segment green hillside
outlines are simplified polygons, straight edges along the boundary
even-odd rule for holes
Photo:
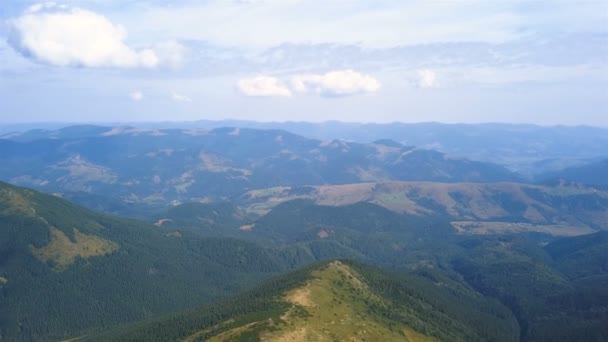
[[[275,279],[262,285],[254,290],[232,299],[201,307],[192,311],[158,320],[125,327],[96,336],[84,336],[81,341],[114,340],[118,341],[137,340],[230,341],[333,341],[337,340],[402,341],[517,341],[516,322],[507,310],[499,304],[491,301],[478,308],[479,300],[474,297],[463,297],[452,303],[441,302],[439,297],[421,290],[430,285],[420,278],[400,276],[356,263],[344,261],[332,261],[316,265]]]
[[[608,335],[604,323],[608,317],[608,247],[605,232],[560,239],[545,233],[462,234],[453,229],[448,217],[405,215],[377,204],[362,202],[346,205],[319,205],[308,199],[288,201],[275,206],[268,214],[252,221],[237,208],[227,203],[183,205],[166,213],[173,221],[156,225],[108,216],[78,207],[60,198],[0,183],[0,337],[12,341],[46,341],[78,336],[108,340],[138,336],[150,341],[212,335],[221,338],[260,334],[269,337],[303,333],[298,327],[305,327],[307,333],[344,337],[365,322],[375,328],[365,333],[388,338],[432,338],[442,341],[557,341],[566,335],[569,341],[604,341]],[[342,261],[356,280],[340,281],[342,270],[321,271],[319,265],[277,278],[251,292],[243,292],[268,279],[319,261],[339,259],[356,262]],[[336,316],[357,312],[358,320],[345,322],[344,328],[319,326],[328,319],[326,311],[314,308],[330,303]],[[313,305],[295,310],[289,294],[311,292]],[[370,263],[374,268],[362,266],[357,262]],[[367,285],[357,288],[358,281]]]
[[[82,329],[107,327],[113,324],[142,319],[181,309],[235,292],[289,268],[276,253],[252,243],[229,239],[202,238],[186,232],[176,234],[171,230],[164,230],[150,224],[106,216],[77,207],[62,199],[0,183],[0,336],[2,340],[52,340],[68,336]]]

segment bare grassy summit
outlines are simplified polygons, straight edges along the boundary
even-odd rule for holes
[[[221,333],[209,339],[209,341],[237,341],[256,336],[262,341],[282,342],[289,341],[435,341],[435,339],[415,331],[403,323],[392,322],[369,311],[370,303],[381,306],[389,305],[388,301],[371,291],[362,276],[350,267],[339,261],[334,261],[311,273],[311,279],[303,286],[290,290],[283,294],[283,300],[292,305],[277,321],[271,318],[243,325]]]

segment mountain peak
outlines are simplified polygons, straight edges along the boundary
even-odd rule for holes
[[[336,260],[322,264],[311,271],[308,280],[302,285],[282,293],[282,300],[291,305],[282,313],[278,319],[270,317],[230,329],[210,338],[209,341],[220,341],[237,340],[255,334],[263,341],[313,340],[318,341],[330,340],[411,341],[434,341],[435,339],[417,332],[402,323],[389,322],[366,308],[387,305],[387,301],[372,291],[361,274],[348,264]]]

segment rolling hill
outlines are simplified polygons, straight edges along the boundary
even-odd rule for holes
[[[573,185],[542,186],[511,183],[478,184],[472,183],[385,182],[341,185],[290,187],[281,187],[249,191],[238,199],[238,203],[248,212],[260,214],[266,213],[277,204],[296,199],[308,199],[319,205],[340,206],[363,202],[376,204],[395,212],[418,217],[444,217],[452,222],[454,228],[462,233],[471,233],[475,234],[509,232],[526,232],[535,231],[558,235],[579,235],[608,229],[608,193],[597,189]]]

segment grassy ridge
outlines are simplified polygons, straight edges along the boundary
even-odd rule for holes
[[[430,285],[426,279],[413,276],[404,277],[354,262],[342,260],[317,264],[269,281],[251,291],[237,297],[201,307],[196,310],[159,320],[146,322],[86,338],[85,341],[110,340],[122,341],[135,340],[173,340],[184,339],[189,341],[266,340],[270,341],[284,337],[298,337],[321,340],[325,338],[342,340],[355,337],[373,340],[450,341],[517,341],[514,318],[499,303],[481,304],[472,293],[464,294],[457,302],[441,302],[451,296],[454,289],[435,287],[443,296],[422,290]],[[460,315],[455,315],[455,310],[459,310]]]

